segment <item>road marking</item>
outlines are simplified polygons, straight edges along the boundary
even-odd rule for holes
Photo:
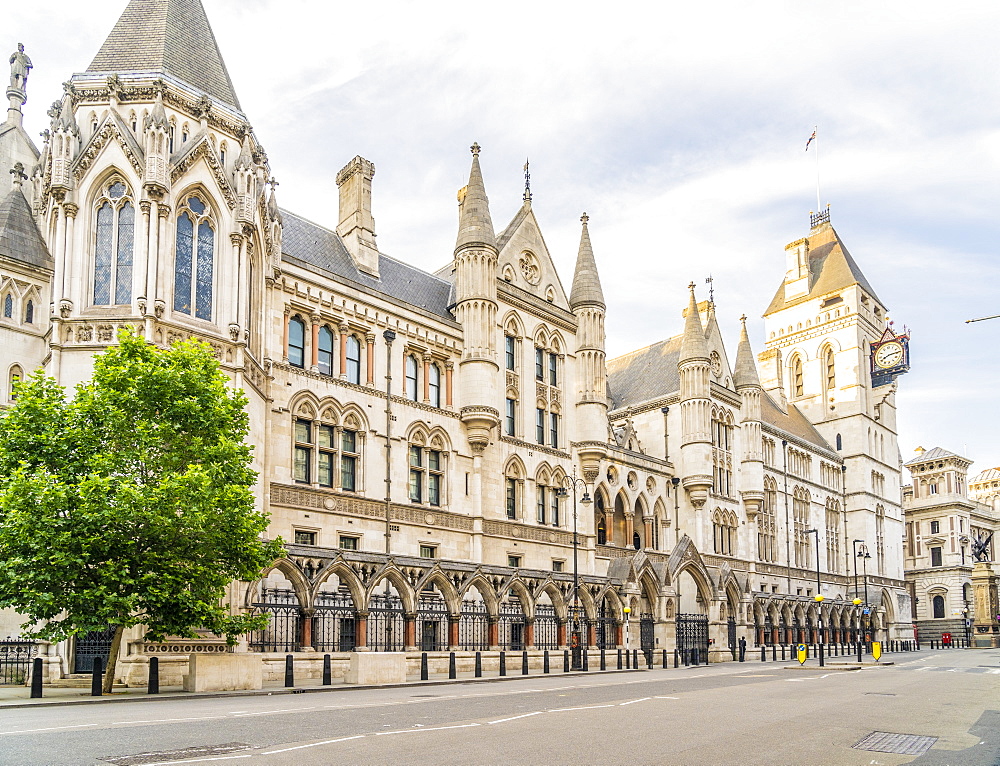
[[[548,710],[547,712],[564,712],[581,710],[603,708],[607,708],[614,707],[614,704],[610,704],[606,705],[600,705],[586,706],[555,709]]]
[[[533,716],[541,714],[547,711],[537,711],[529,713],[511,717],[487,722],[487,725],[491,725],[515,720]]]
[[[801,678],[796,678],[798,679],[785,679],[786,682],[801,682],[805,680]]]
[[[401,730],[386,732],[376,732],[375,736],[410,733],[425,732],[452,729],[475,727],[482,725],[478,723],[468,723],[470,724],[465,724],[428,728]]]
[[[249,754],[244,754],[246,755],[225,756],[202,758],[176,761],[160,762],[146,765],[148,766],[168,766],[172,764],[186,764],[210,761],[217,761],[253,757]]]
[[[234,714],[241,717],[246,716],[253,716],[264,715],[288,712],[297,712],[315,709],[314,705],[310,707],[306,707],[282,709],[271,710],[255,712],[250,712],[242,714]]]
[[[651,699],[650,696],[646,698],[642,698],[621,703],[619,703],[619,706],[623,706],[633,704]]]
[[[268,751],[267,751],[260,754],[267,755],[314,747],[323,745],[336,743],[344,741],[359,739],[365,737],[365,735],[356,735],[354,736],[346,737],[330,740],[303,745]]]
[[[657,696],[656,699],[667,699],[676,700],[680,699],[680,698],[672,696]]]
[[[992,674],[1000,674],[1000,669],[996,669],[998,670],[990,670],[989,673]]]

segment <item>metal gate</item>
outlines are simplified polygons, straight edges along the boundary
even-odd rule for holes
[[[640,647],[648,662],[655,647],[654,621],[652,613],[644,613],[640,615]]]
[[[14,639],[0,640],[0,684],[7,684],[22,685],[26,682],[31,662],[37,652],[38,646],[34,641]]]
[[[264,629],[251,631],[248,642],[250,651],[257,652],[281,652],[285,653],[298,651],[301,634],[301,612],[297,596],[292,589],[273,589],[263,588],[260,602],[252,604],[254,613],[264,613],[270,616],[269,624]],[[77,664],[77,672],[81,672]]]
[[[525,619],[520,601],[512,598],[511,600],[501,603],[499,615],[499,644],[502,649],[516,651],[520,651],[525,648],[524,635]]]
[[[617,622],[610,614],[611,610],[607,609],[602,604],[596,624],[596,636],[597,648],[604,649],[615,649],[617,646]]]
[[[370,603],[368,629],[368,643],[373,651],[402,651],[404,647],[404,612],[402,602],[398,596],[391,593],[372,595]]]
[[[708,616],[696,614],[678,614],[676,624],[676,642],[678,651],[690,660],[695,650],[698,654],[698,662],[707,661],[708,655]]]
[[[356,648],[356,611],[350,593],[321,591],[317,596],[313,624],[313,647],[319,652],[350,652]]]
[[[445,651],[448,647],[448,632],[449,622],[447,606],[443,598],[439,595],[424,594],[418,601],[417,618],[420,645],[421,651]]]
[[[558,623],[553,604],[540,604],[535,607],[534,638],[534,646],[538,649],[548,649],[553,650],[558,648]]]
[[[100,658],[105,667],[116,629],[113,625],[101,630],[92,631],[77,637],[75,644],[74,673],[85,673],[92,672],[95,658]]]
[[[737,630],[737,625],[734,618],[729,618],[728,623],[728,646],[731,652],[733,661],[737,660],[738,647]]]
[[[462,611],[459,622],[459,641],[462,651],[483,651],[489,649],[489,617],[486,605],[483,601],[467,600],[462,602]]]

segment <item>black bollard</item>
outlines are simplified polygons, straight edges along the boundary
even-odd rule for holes
[[[782,661],[785,661],[785,646],[783,643],[781,646],[781,657]]]
[[[521,673],[523,677],[529,674],[529,663],[528,654],[525,649],[522,654],[522,662]]]
[[[766,660],[766,646],[762,644],[761,649],[761,662],[765,662]]]
[[[668,657],[667,650],[663,648],[662,653],[662,669],[668,669]]]
[[[420,675],[420,680],[425,681],[429,679],[429,675],[428,656],[427,652],[421,652]]]
[[[626,648],[625,653],[625,669],[631,669],[631,654]]]
[[[570,655],[569,650],[564,650],[563,661],[563,672],[568,673],[570,669]]]
[[[499,658],[499,674],[502,678],[507,675],[506,670],[506,656],[505,651],[500,651]]]
[[[332,685],[332,679],[331,654],[324,654],[323,663],[322,685]]]
[[[692,657],[691,666],[699,666],[700,654],[699,649],[695,648],[691,650]]]
[[[482,677],[482,663],[481,652],[477,651],[475,654],[475,664],[474,675],[477,679]]]
[[[678,669],[679,665],[679,653],[677,649],[675,649],[674,652],[674,660],[673,667]]]
[[[147,690],[148,694],[159,694],[159,670],[158,657],[154,656],[149,659],[149,668]]]
[[[449,652],[449,679],[453,680],[457,678],[457,672],[456,657],[455,652]]]
[[[654,663],[653,654],[653,650],[647,650],[647,669],[652,670]]]
[[[545,650],[543,653],[543,674],[550,674],[550,662],[549,651]]]
[[[291,654],[286,654],[285,661],[285,670],[284,687],[294,687],[294,656]]]
[[[622,650],[619,648],[617,651],[617,670],[623,670],[623,665]]]
[[[772,645],[772,661],[777,661],[777,645],[773,644]]]
[[[606,660],[605,649],[602,647],[600,650],[600,670],[603,671],[607,670],[606,664]]]
[[[103,659],[97,656],[93,661],[91,696],[102,696],[102,675]]]
[[[689,650],[685,649],[681,651],[681,655],[684,667],[689,666],[690,662],[690,654]]]
[[[42,698],[43,664],[42,658],[35,657],[32,664],[31,686],[30,699]]]
[[[639,669],[638,654],[638,650],[633,648],[633,659],[632,663],[633,669]]]
[[[583,667],[583,671],[588,672],[589,670],[589,649],[583,649],[582,651]]]

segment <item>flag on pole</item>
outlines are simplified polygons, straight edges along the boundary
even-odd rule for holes
[[[815,140],[817,136],[817,132],[815,128],[811,135],[808,139],[805,146],[805,151],[808,151],[809,146],[811,142]]]

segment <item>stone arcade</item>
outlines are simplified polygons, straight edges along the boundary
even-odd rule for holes
[[[457,243],[442,269],[430,275],[379,251],[372,211],[373,163],[354,156],[338,174],[339,220],[316,224],[279,207],[270,161],[241,107],[199,0],[132,0],[88,68],[67,80],[39,149],[21,128],[28,70],[11,78],[7,123],[0,127],[0,157],[8,163],[0,183],[0,404],[9,405],[13,380],[40,366],[68,387],[89,377],[93,357],[127,326],[160,346],[190,335],[209,341],[225,371],[248,395],[261,507],[271,515],[270,533],[288,540],[288,555],[255,583],[233,583],[231,608],[269,611],[272,627],[248,638],[238,650],[266,653],[265,678],[274,676],[286,651],[315,674],[321,652],[332,652],[342,673],[348,651],[555,649],[567,646],[699,649],[714,661],[731,660],[737,643],[815,641],[821,608],[828,641],[848,641],[860,630],[886,640],[913,636],[902,570],[902,532],[893,384],[872,388],[868,349],[887,329],[885,308],[824,213],[813,217],[808,233],[785,248],[786,273],[765,313],[767,342],[756,357],[744,324],[732,366],[712,300],[699,302],[692,284],[680,334],[612,360],[605,357],[605,302],[597,264],[611,255],[593,248],[586,214],[568,296],[547,249],[527,191],[515,217],[498,233],[493,227],[478,145],[473,145],[468,185],[460,190]],[[124,650],[123,675],[141,683],[145,659],[152,652],[178,657],[220,648],[209,638],[149,647],[136,631]],[[50,676],[87,670],[100,635],[47,648]],[[864,539],[873,556],[867,571],[868,615],[857,609],[852,544]],[[816,604],[814,528],[818,533],[823,603]],[[0,632],[16,633],[19,617],[0,614]],[[579,592],[574,593],[574,529],[578,531]]]

